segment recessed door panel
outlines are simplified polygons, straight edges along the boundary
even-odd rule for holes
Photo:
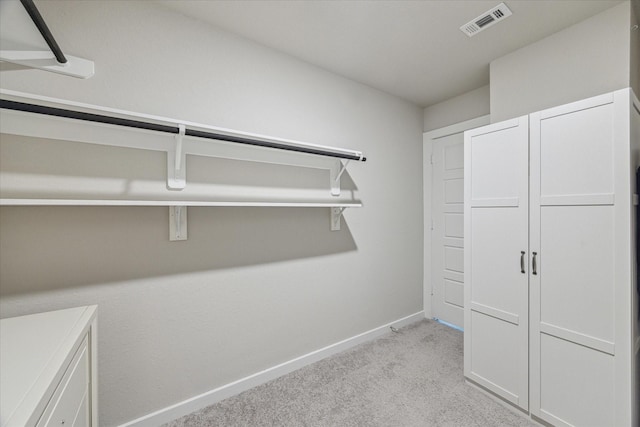
[[[614,401],[615,397],[614,380],[614,359],[611,355],[560,339],[542,333],[540,343],[541,383],[541,401],[540,408],[547,420],[561,421],[569,425],[582,426],[614,426]]]
[[[463,283],[458,281],[447,279],[445,278],[444,282],[445,288],[445,302],[456,306],[460,308],[464,308],[464,288]]]
[[[464,255],[463,248],[447,246],[444,247],[445,257],[444,255],[445,263],[445,270],[460,272],[464,272]]]
[[[540,123],[540,188],[542,197],[591,194],[613,194],[613,140],[612,136],[613,104],[606,104],[595,107],[543,119]]]
[[[522,144],[517,143],[517,138],[521,135],[520,128],[516,126],[498,131],[475,136],[469,148],[470,162],[473,166],[470,171],[471,200],[495,199],[519,197],[521,191],[521,181],[516,178],[528,170],[528,163],[522,164]]]
[[[514,351],[513,343],[519,340],[519,331],[517,326],[478,312],[471,311],[471,324],[473,331],[470,352],[474,355],[471,364],[471,372],[478,378],[484,380],[483,385],[495,393],[516,404],[522,403],[520,393],[520,382],[523,376],[521,371],[522,367],[517,358],[509,357]]]
[[[445,171],[450,171],[464,168],[464,146],[461,139],[461,133],[457,138],[460,143],[450,144],[444,147],[444,165]]]
[[[464,238],[464,217],[462,212],[458,213],[444,213],[445,225],[445,232],[444,230],[445,237],[454,238]]]
[[[609,342],[614,342],[614,289],[612,285],[615,281],[614,268],[614,206],[543,206],[540,212],[541,233],[540,256],[538,263],[540,287],[540,322],[572,331]]]
[[[444,183],[445,187],[444,193],[445,195],[445,203],[449,204],[453,203],[457,203],[462,204],[464,201],[464,185],[463,176],[458,177],[460,178],[446,179]]]
[[[521,257],[526,262],[526,256],[521,253],[527,249],[526,235],[527,221],[518,208],[505,207],[507,208],[484,208],[472,209],[471,218],[471,268],[473,272],[473,281],[474,285],[471,290],[471,301],[513,314],[519,313],[522,308],[522,295],[527,286],[527,275],[522,272]]]

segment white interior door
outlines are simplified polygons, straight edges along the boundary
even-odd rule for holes
[[[464,134],[461,132],[440,138],[434,141],[432,148],[432,167],[433,175],[431,215],[432,213],[431,234],[432,238],[431,245],[432,262],[431,269],[432,299],[432,313],[433,317],[462,328],[464,321],[464,198]]]
[[[463,237],[464,197],[463,190],[464,178],[464,132],[490,123],[489,116],[483,116],[428,132],[424,134],[424,175],[424,305],[425,315],[429,318],[435,318],[461,328],[463,327],[464,283]]]
[[[528,253],[528,116],[465,132],[464,228],[465,242],[464,366],[465,376],[523,409],[528,410]]]

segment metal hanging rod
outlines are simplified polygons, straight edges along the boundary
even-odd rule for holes
[[[23,6],[27,12],[41,34],[54,55],[58,63],[63,64],[67,64],[67,59],[63,53],[38,10],[32,0],[20,0]]]
[[[164,125],[135,120],[77,111],[0,99],[0,108],[5,109],[53,116],[86,121],[155,131],[176,134],[180,134],[179,126]],[[189,136],[256,146],[338,158],[365,162],[367,158],[361,155],[336,152],[310,146],[292,145],[276,142],[210,132],[186,128],[184,136]]]

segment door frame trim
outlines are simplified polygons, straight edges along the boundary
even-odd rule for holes
[[[433,169],[431,163],[431,159],[433,143],[437,139],[485,125],[490,124],[490,115],[484,115],[479,117],[423,133],[423,209],[424,215],[423,254],[423,303],[425,318],[432,319],[432,293],[431,266],[432,256],[431,252],[432,238],[431,228],[432,216],[432,199]]]

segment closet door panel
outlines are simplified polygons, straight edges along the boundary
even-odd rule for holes
[[[546,118],[541,121],[539,153],[540,157],[540,192],[544,205],[545,197],[554,196],[613,194],[614,190],[613,173],[613,140],[612,136],[613,108],[612,103]]]
[[[631,245],[621,246],[628,223],[620,214],[622,206],[630,200],[629,191],[621,191],[625,184],[620,178],[620,172],[628,168],[629,160],[619,154],[621,143],[616,140],[616,111],[612,93],[532,114],[530,118],[530,253],[536,253],[537,274],[530,275],[530,351],[531,413],[555,425],[628,425],[623,408],[628,405],[625,396],[629,381],[624,374],[625,338],[621,339],[624,326],[619,320],[627,310],[628,293],[620,299],[621,274],[629,269],[625,256]]]
[[[521,266],[520,262],[522,249],[526,249],[526,236],[523,232],[527,226],[526,219],[517,208],[472,208],[471,227],[471,263],[474,285],[471,291],[472,311],[477,304],[504,312],[516,317],[522,312],[522,288],[527,286],[526,275],[521,272]]]
[[[528,168],[528,163],[522,164],[522,144],[517,143],[521,129],[516,125],[499,131],[473,137],[473,142],[470,146],[470,159],[473,166],[470,170],[471,200],[476,201],[518,198],[522,193],[521,180],[516,179],[522,175],[522,167]]]
[[[540,252],[541,256],[538,260],[538,268],[540,272],[540,320],[543,324],[561,328],[611,343],[614,343],[614,289],[612,285],[615,281],[614,266],[614,214],[612,206],[569,206],[549,207],[543,206],[541,210],[541,237]]]
[[[614,360],[612,356],[601,352],[591,350],[585,347],[575,345],[565,340],[542,334],[541,339],[540,355],[541,365],[541,401],[540,408],[546,420],[558,425],[589,426],[615,426],[614,415],[615,391],[614,386]]]
[[[469,379],[525,410],[528,406],[528,280],[527,273],[528,227],[528,117],[523,117],[465,132],[464,264],[465,284],[465,376]]]
[[[518,329],[517,325],[502,321],[496,318],[473,310],[470,317],[473,325],[473,335],[471,341],[471,350],[474,355],[471,368],[472,372],[484,380],[482,385],[499,395],[517,405],[521,403],[519,395],[519,382],[522,376],[521,367],[517,358],[504,357],[513,352],[513,343],[518,341]]]

